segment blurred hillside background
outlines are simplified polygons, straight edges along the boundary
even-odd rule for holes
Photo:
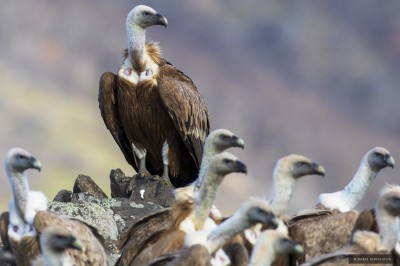
[[[231,150],[249,165],[249,176],[231,175],[223,182],[218,198],[218,205],[226,215],[238,208],[241,202],[252,195],[270,195],[272,171],[276,160],[291,153],[303,154],[324,165],[327,173],[326,178],[306,177],[297,184],[289,212],[313,206],[319,193],[339,190],[347,184],[357,169],[362,156],[375,145],[387,147],[400,164],[400,87],[400,2],[395,0],[377,1],[372,0],[356,1],[277,0],[273,1],[196,1],[109,1],[105,0],[35,1],[3,1],[0,11],[0,155],[4,155],[9,148],[16,146],[24,147],[42,161],[43,169],[41,173],[28,171],[31,189],[44,191],[50,199],[62,188],[71,189],[77,175],[81,173],[89,175],[109,194],[109,171],[114,168],[121,168],[128,176],[134,173],[125,160],[103,122],[99,112],[97,99],[99,78],[104,71],[116,71],[121,63],[121,51],[126,48],[125,17],[136,4],[148,4],[168,18],[169,27],[152,27],[147,32],[147,37],[160,43],[165,58],[192,78],[208,104],[212,128],[228,128],[246,140],[245,150]],[[358,209],[373,207],[379,190],[385,183],[400,183],[400,165],[393,170],[384,168]],[[10,194],[9,184],[3,169],[0,178],[0,208],[5,211]]]

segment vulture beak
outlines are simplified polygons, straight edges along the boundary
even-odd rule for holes
[[[85,249],[83,245],[79,240],[80,239],[75,238],[73,242],[71,243],[70,248],[76,249],[82,251]]]
[[[238,136],[233,135],[232,138],[233,144],[234,142],[234,147],[239,147],[243,149],[244,149],[244,146],[245,144],[243,139],[236,137]]]
[[[314,162],[311,164],[312,168],[313,174],[317,175],[321,175],[323,178],[325,175],[325,170],[323,166],[318,164]]]
[[[237,168],[237,172],[247,174],[247,167],[244,163],[239,160],[237,160],[236,163]]]
[[[157,24],[160,25],[164,26],[166,28],[168,24],[167,18],[157,13],[156,16],[157,20]]]
[[[41,162],[34,157],[30,157],[29,159],[32,166],[32,168],[36,169],[40,172],[42,167]]]
[[[252,208],[250,211],[250,220],[254,222],[255,223],[261,223],[272,227],[272,229],[276,229],[278,227],[279,223],[280,220],[277,218],[273,212],[268,212],[259,208]]]
[[[384,158],[386,165],[392,168],[394,168],[395,162],[394,158],[390,154],[386,154]]]

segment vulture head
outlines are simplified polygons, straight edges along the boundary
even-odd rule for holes
[[[390,154],[390,153],[387,149],[380,147],[376,147],[367,152],[365,156],[364,155],[364,160],[366,160],[371,169],[377,172],[384,168],[389,167],[394,168],[395,162],[394,158]]]
[[[308,175],[318,175],[325,176],[325,171],[324,167],[312,161],[308,158],[301,155],[293,154],[282,158],[278,161],[275,168],[282,174],[291,176],[296,179]],[[282,171],[285,172],[287,173],[282,173]]]
[[[151,26],[156,25],[161,25],[166,27],[168,23],[167,19],[163,16],[158,13],[152,8],[148,6],[144,5],[138,5],[133,8],[130,12],[127,17],[126,22],[127,27],[138,26],[144,29]]]
[[[77,238],[73,236],[71,232],[64,228],[59,226],[51,226],[46,228],[45,228],[43,232],[40,237],[40,244],[43,251],[47,251],[53,253],[63,253],[67,249],[74,249],[82,251],[84,248],[81,242]]]
[[[230,131],[226,129],[218,129],[213,131],[212,131],[207,138],[205,144],[205,149],[209,149],[209,147],[213,147],[215,152],[215,153],[219,153],[229,148],[234,147],[239,147],[243,149],[244,147],[244,140],[240,138],[235,135]]]
[[[19,172],[23,172],[28,169],[37,169],[39,172],[41,169],[41,164],[39,160],[38,160],[28,152],[21,148],[11,148],[6,155],[5,160],[5,164],[6,168],[12,170],[10,171]]]
[[[234,172],[247,174],[247,166],[237,158],[237,157],[230,153],[226,152],[222,152],[222,153],[216,155],[212,160],[208,170],[209,173],[214,173],[219,176],[224,176]]]
[[[380,194],[381,194],[378,202],[379,208],[388,213],[389,215],[394,216],[400,216],[400,186],[392,185],[387,184],[382,190]]]
[[[247,224],[252,225],[259,223],[270,226],[274,229],[279,225],[279,219],[275,215],[269,203],[265,200],[257,198],[252,198],[245,202],[242,206],[239,212],[244,213],[243,217],[247,222]]]

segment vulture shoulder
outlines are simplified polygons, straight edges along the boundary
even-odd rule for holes
[[[177,131],[179,132],[185,145],[194,159],[197,163],[197,167],[200,168],[201,160],[203,152],[203,144],[209,132],[210,125],[208,115],[208,111],[207,106],[203,98],[190,78],[169,63],[165,63],[160,66],[159,70],[159,74],[157,79],[159,94],[165,108],[173,122]]]
[[[304,256],[297,259],[301,262],[309,260],[309,259],[323,254],[332,252],[346,245],[349,241],[351,236],[351,232],[358,215],[358,211],[351,211],[343,213],[333,210],[331,214],[326,213],[313,216],[305,216],[305,219],[299,219],[289,222],[289,234],[292,239],[304,247]]]
[[[138,164],[135,159],[133,155],[131,144],[126,135],[121,123],[118,110],[117,78],[117,76],[110,72],[106,72],[101,75],[99,86],[99,90],[98,99],[100,112],[106,126],[117,143],[121,150],[125,158],[130,165],[138,172]]]

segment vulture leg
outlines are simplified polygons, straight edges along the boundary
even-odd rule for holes
[[[165,141],[162,148],[162,152],[163,166],[164,166],[163,171],[162,178],[169,180],[169,176],[168,173],[169,169],[168,168],[169,162],[168,158],[169,146],[167,141]]]
[[[150,174],[147,169],[146,166],[146,157],[147,153],[146,149],[141,149],[137,148],[132,142],[132,149],[136,157],[139,159],[140,163],[139,169],[138,173],[141,177],[150,176]]]

